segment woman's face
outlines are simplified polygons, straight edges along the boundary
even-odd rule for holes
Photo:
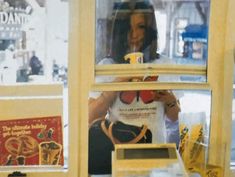
[[[144,14],[139,13],[135,13],[131,15],[130,20],[130,30],[128,34],[128,45],[130,52],[133,52],[140,51],[140,50],[143,45],[145,34],[145,19]]]

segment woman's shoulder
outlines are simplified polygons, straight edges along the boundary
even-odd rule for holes
[[[159,55],[159,58],[153,60],[152,63],[157,64],[174,64],[174,60],[173,60],[167,56],[163,55]]]
[[[98,62],[98,65],[104,65],[111,64],[115,64],[116,63],[111,57],[107,57],[102,59]]]

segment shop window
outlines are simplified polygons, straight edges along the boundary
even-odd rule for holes
[[[208,33],[209,15],[209,1],[153,1],[154,12],[154,16],[149,15],[148,9],[145,9],[145,15],[149,21],[145,24],[153,23],[151,25],[142,27],[146,29],[148,34],[151,39],[151,43],[148,41],[144,41],[146,46],[142,47],[141,51],[144,55],[141,60],[137,61],[125,55],[129,53],[140,51],[137,46],[131,49],[128,49],[128,41],[127,39],[130,34],[128,31],[128,13],[131,13],[127,5],[121,5],[122,3],[115,1],[116,2],[101,0],[96,1],[97,8],[96,15],[96,46],[95,61],[96,65],[129,63],[133,64],[138,62],[143,63],[177,65],[187,65],[206,66],[207,64]],[[146,55],[147,48],[151,48],[152,50],[149,55]],[[112,62],[104,62],[104,58],[108,59],[112,58]],[[118,47],[117,43],[121,43],[122,45]]]
[[[150,81],[160,83],[167,83],[171,82],[178,83],[182,82],[186,83],[190,83],[194,82],[195,83],[206,82],[205,70],[201,70],[201,69],[197,71],[198,73],[198,75],[197,76],[196,71],[191,75],[186,75],[182,74],[180,75],[174,74],[170,74],[170,72],[172,71],[168,70],[169,74],[155,74]],[[115,77],[119,77],[121,80],[121,78],[124,80],[128,80],[127,76],[120,76],[122,75],[126,75],[129,73],[125,71],[115,70],[118,72],[114,73],[115,69],[113,66],[112,69],[108,69],[104,70],[103,69],[97,72],[97,74],[100,74],[100,76],[97,76],[96,81],[98,83],[108,83],[112,81],[115,82],[119,82],[119,79],[115,80]],[[146,81],[147,78],[148,80],[149,75],[147,75],[141,78],[140,74],[135,71],[133,71],[133,74],[137,81]],[[159,67],[158,72],[161,70]],[[101,80],[100,79],[100,78],[105,78]],[[135,79],[132,81],[133,83],[135,80]],[[132,71],[128,72],[131,73]]]
[[[1,18],[0,45],[0,85],[23,83],[46,83],[63,82],[66,86],[67,82],[67,58],[68,54],[67,50],[68,46],[68,2],[55,1],[57,8],[54,8],[51,2],[44,2],[46,6],[36,2],[34,3],[29,3],[25,1],[14,1],[4,0],[1,4],[1,9],[0,14]],[[58,16],[62,17],[58,21]],[[63,8],[62,12],[58,11]]]
[[[0,88],[1,92],[0,97],[0,101],[1,107],[7,109],[1,109],[1,117],[0,121],[1,127],[0,133],[2,138],[0,144],[0,166],[10,166],[21,165],[38,167],[42,165],[58,165],[63,169],[68,169],[68,163],[68,101],[67,73],[68,69],[68,26],[69,14],[68,1],[53,0],[45,1],[38,1],[4,0],[0,2],[0,29]],[[54,155],[59,157],[49,157],[54,153],[48,154],[39,151],[49,150],[45,148],[57,149]],[[34,145],[34,154],[28,154],[24,152],[24,148],[31,151],[28,141]],[[16,160],[20,157],[24,163]],[[8,144],[12,148],[6,148]],[[18,146],[19,152],[15,152]],[[28,140],[22,140],[23,137]]]
[[[107,174],[111,173],[110,164],[112,144],[109,142],[118,143],[124,143],[133,141],[140,133],[144,126],[147,130],[145,138],[140,140],[143,143],[175,143],[179,149],[179,152],[182,153],[184,148],[190,150],[191,154],[196,152],[204,155],[204,161],[199,163],[205,164],[208,157],[209,145],[211,114],[211,92],[208,90],[174,90],[170,91],[162,90],[137,90],[128,90],[124,91],[116,91],[90,92],[89,105],[89,172],[91,174]],[[161,101],[155,101],[156,97],[153,97],[153,92],[157,92],[161,94],[172,93],[177,97],[177,103],[180,107],[179,118],[178,120],[171,120],[170,116],[167,113],[167,106]],[[193,143],[198,148],[193,150],[190,148]],[[199,150],[199,146],[203,146],[203,149],[204,150]],[[184,136],[184,133],[188,133],[188,137]],[[113,124],[111,122],[113,121],[117,121]],[[187,143],[186,147],[183,143]],[[137,170],[141,172],[141,168]],[[185,131],[187,127],[188,132]]]
[[[115,1],[96,0],[96,13],[95,58],[93,62],[95,66],[93,67],[95,84],[91,83],[92,89],[112,93],[110,97],[119,97],[119,104],[133,104],[133,101],[148,103],[153,101],[146,97],[152,94],[145,92],[151,90],[166,90],[183,90],[183,96],[179,101],[181,104],[181,111],[179,115],[182,117],[192,117],[192,122],[198,118],[203,117],[205,128],[205,135],[203,143],[208,147],[207,153],[211,153],[212,141],[210,135],[210,123],[214,124],[216,117],[211,122],[211,108],[215,109],[216,104],[212,104],[211,97],[218,97],[217,93],[210,94],[214,87],[208,80],[208,31],[210,20],[210,1],[166,1],[162,0],[156,1],[151,1],[150,5],[147,1],[126,1]],[[126,105],[121,108],[116,108],[115,112],[122,112],[116,118],[127,115],[134,110],[143,110],[137,107],[131,108],[129,110]],[[139,115],[152,115],[152,107],[143,109],[147,112],[134,114],[136,118]],[[99,118],[114,116],[108,107],[108,113],[100,114]],[[107,98],[109,94],[102,96],[108,99],[112,105],[117,102]],[[142,40],[133,39],[135,35],[139,37],[142,36]],[[134,26],[138,20],[139,30]],[[99,113],[104,109],[100,107],[97,112]],[[127,122],[133,124],[130,117]],[[217,166],[224,166],[224,161]],[[145,80],[148,78],[153,78],[156,80]],[[89,117],[94,118],[89,111]],[[89,101],[89,108],[93,100]],[[196,89],[189,92],[190,88]],[[207,91],[201,91],[206,88]],[[193,82],[193,86],[189,84]],[[210,57],[210,62],[213,61]],[[89,145],[89,152],[91,150]]]

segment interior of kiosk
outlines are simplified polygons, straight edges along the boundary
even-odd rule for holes
[[[88,140],[88,107],[87,100],[90,92],[109,91],[116,91],[151,90],[166,89],[184,90],[184,97],[181,101],[181,108],[189,108],[182,115],[194,119],[193,113],[198,113],[203,121],[196,125],[196,135],[193,140],[185,139],[184,144],[187,153],[183,154],[175,144],[117,144],[111,155],[113,176],[162,176],[186,176],[190,175],[199,176],[213,175],[218,176],[229,176],[230,148],[230,134],[231,103],[232,93],[229,88],[232,87],[231,74],[233,62],[231,62],[234,44],[231,48],[230,35],[235,33],[229,28],[216,28],[220,26],[229,26],[235,23],[225,19],[233,14],[229,5],[230,0],[208,2],[200,0],[192,1],[178,0],[176,4],[172,4],[167,0],[156,0],[154,6],[157,11],[156,16],[164,19],[158,26],[164,26],[167,31],[167,35],[159,31],[159,36],[164,38],[165,43],[161,44],[158,52],[172,58],[177,65],[173,67],[165,65],[153,66],[148,65],[104,66],[95,65],[106,56],[109,49],[106,45],[108,40],[102,36],[106,33],[106,24],[109,28],[109,18],[106,22],[106,15],[111,16],[107,10],[113,8],[113,2],[105,0],[92,1],[88,0],[71,0],[71,23],[70,54],[70,68],[69,101],[70,105],[76,105],[76,110],[73,106],[69,107],[70,119],[70,141],[73,145],[69,147],[68,153],[69,161],[69,168],[63,166],[63,161],[55,171],[58,176],[86,176],[95,174],[88,174],[89,147]],[[10,122],[21,117],[25,122],[28,118],[45,117],[59,115],[63,115],[62,84],[55,85],[32,85],[28,87],[22,86],[1,86],[1,96],[5,99],[0,104],[3,109],[0,110],[2,119],[6,119]],[[155,83],[95,83],[95,77],[114,75],[114,77],[134,75],[142,76],[147,73],[152,75],[161,74],[179,74],[179,82]],[[0,173],[8,174],[13,168],[28,172],[33,176],[39,176],[43,174],[32,171],[33,167],[15,166],[8,171]],[[47,173],[44,167],[43,171],[44,177],[54,176],[54,167],[45,166],[53,170]],[[188,122],[180,126],[181,134],[189,132]],[[13,100],[5,100],[10,95],[19,99]],[[187,107],[192,100],[198,106]],[[201,129],[205,130],[204,138],[200,139]],[[186,52],[185,43],[188,43],[190,51]],[[191,18],[195,12],[197,13],[196,18]],[[165,17],[161,9],[166,9]],[[24,97],[31,97],[26,101]],[[164,46],[167,40],[169,45]],[[230,15],[226,15],[229,9]],[[51,97],[45,99],[45,95]],[[63,170],[69,170],[69,174]],[[211,16],[206,13],[212,12]],[[226,122],[223,117],[227,117]],[[44,135],[39,132],[39,136]],[[183,162],[188,160],[188,164]],[[173,20],[173,24],[169,19]]]
[[[165,75],[169,75],[169,71],[179,67],[179,72],[173,71],[171,75],[179,74],[179,80],[167,80],[166,86],[155,86],[151,85],[139,87],[135,84],[129,84],[118,89],[114,87],[119,85],[106,80],[105,83],[94,81],[92,88],[90,92],[99,91],[118,91],[124,89],[130,91],[141,89],[143,90],[152,88],[157,89],[166,87],[167,84],[178,82],[177,89],[184,92],[184,96],[182,99],[179,128],[180,136],[180,141],[179,146],[172,146],[172,144],[155,145],[155,147],[149,147],[148,145],[128,144],[114,144],[112,155],[112,176],[154,176],[165,175],[173,176],[177,175],[182,176],[208,176],[212,175],[219,176],[225,176],[224,170],[227,163],[225,159],[217,156],[211,157],[213,152],[218,152],[225,155],[227,144],[222,141],[213,140],[212,136],[220,137],[214,134],[214,128],[210,127],[215,125],[214,117],[217,117],[213,111],[220,104],[214,102],[217,96],[216,89],[217,85],[212,83],[208,68],[213,65],[210,53],[213,47],[210,43],[208,36],[210,36],[209,27],[213,26],[214,21],[210,18],[211,6],[211,2],[207,1],[194,1],[196,2],[180,1],[175,2],[169,1],[153,1],[158,30],[158,52],[162,55],[169,57],[176,66],[171,68],[171,62],[167,63],[163,63],[163,70],[160,74]],[[96,1],[96,36],[95,65],[95,76],[106,77],[124,77],[135,73],[130,70],[140,71],[149,74],[158,73],[159,66],[153,66],[151,71],[145,68],[144,64],[140,67],[136,65],[132,67],[120,65],[112,66],[108,66],[102,65],[102,58],[110,58],[110,41],[113,35],[108,28],[112,28],[112,12],[106,10],[113,7],[118,7],[118,2],[108,2]],[[172,162],[172,157],[168,154],[173,148],[176,155],[174,156],[176,161]],[[192,73],[183,73],[182,70],[192,67]],[[127,71],[120,72],[121,68]],[[89,153],[88,160],[92,158]],[[200,67],[201,73],[197,72]],[[202,105],[203,109],[198,108]],[[100,9],[107,9],[104,11],[98,9]],[[201,87],[196,84],[202,84]],[[110,84],[108,88],[107,82]],[[108,14],[105,18],[105,13]],[[191,88],[190,84],[194,85]]]

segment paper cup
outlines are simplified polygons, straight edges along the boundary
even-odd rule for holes
[[[141,52],[132,52],[134,53],[130,53],[124,56],[124,60],[127,61],[129,61],[130,64],[134,64],[143,63],[143,53]]]

